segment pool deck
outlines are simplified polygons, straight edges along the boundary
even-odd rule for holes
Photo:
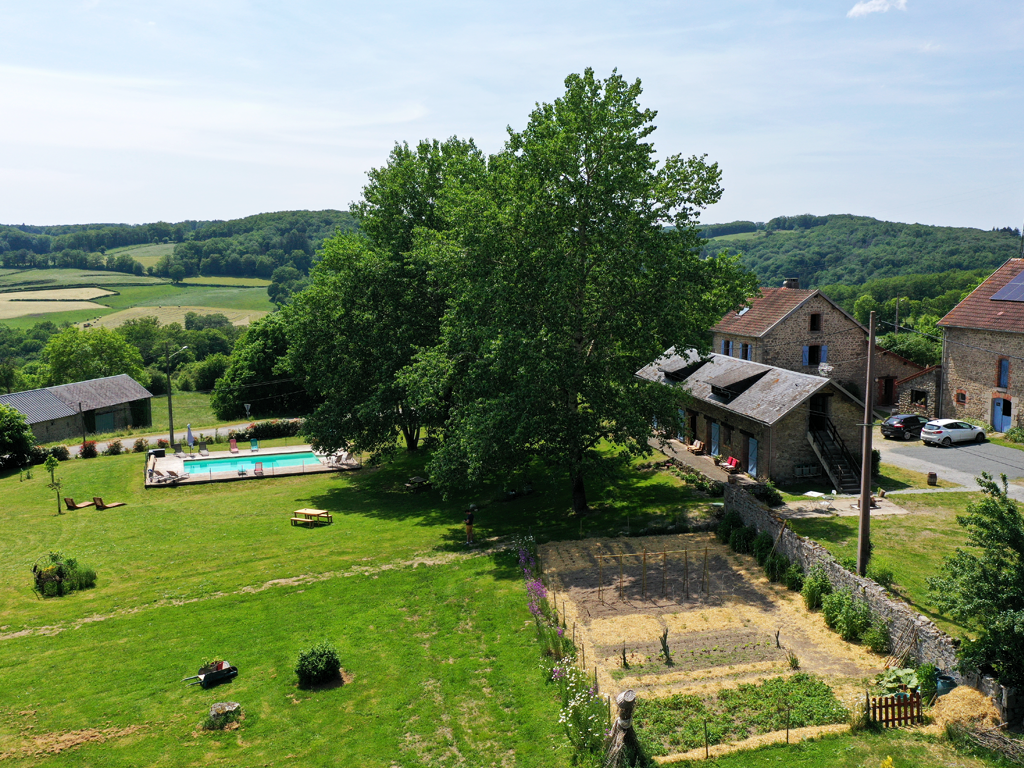
[[[319,465],[279,467],[266,466],[263,477],[257,477],[251,472],[240,476],[236,470],[217,472],[204,471],[184,476],[189,470],[189,465],[201,460],[235,458],[248,458],[258,462],[262,457],[293,453],[304,453],[313,452],[310,445],[296,445],[283,447],[265,448],[253,453],[248,447],[240,446],[237,453],[233,453],[229,450],[211,451],[205,456],[201,456],[194,450],[190,457],[187,453],[184,458],[168,454],[164,457],[156,459],[155,469],[165,473],[172,472],[182,476],[180,480],[158,480],[155,475],[152,479],[145,469],[145,488],[174,487],[196,484],[257,480],[274,477],[308,474],[319,474],[339,471],[339,467],[326,465],[327,455],[317,454]]]

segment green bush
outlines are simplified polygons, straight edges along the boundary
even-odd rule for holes
[[[768,531],[761,531],[753,541],[751,547],[751,551],[759,565],[763,567],[766,563],[769,555],[774,547],[774,539]]]
[[[50,454],[60,461],[66,461],[70,459],[70,452],[67,446],[63,445],[57,445],[50,448]]]
[[[832,592],[832,586],[825,572],[824,568],[820,565],[814,565],[805,577],[801,592],[808,610],[815,610],[822,607],[823,598]]]
[[[852,642],[859,640],[872,624],[872,616],[870,608],[865,601],[854,598],[849,589],[842,589],[825,596],[822,600],[822,613],[828,627],[837,632],[845,641]]]
[[[839,590],[822,596],[821,603],[822,614],[827,627],[833,630],[837,630],[840,618],[842,613],[850,599],[850,594],[848,590]]]
[[[304,423],[304,419],[273,419],[264,421],[250,423],[246,428],[239,430],[231,430],[228,434],[229,439],[233,438],[240,441],[248,441],[252,439],[258,439],[265,440],[296,436],[300,433]]]
[[[752,526],[743,526],[738,528],[733,529],[729,539],[729,546],[736,552],[743,554],[750,554],[752,544],[757,534],[757,529]]]
[[[869,562],[867,570],[867,576],[886,589],[890,589],[895,581],[895,577],[893,569],[886,564],[872,562]]]
[[[1024,427],[1020,426],[1015,426],[1007,431],[1004,436],[1006,440],[1017,443],[1024,443]]]
[[[139,437],[135,440],[133,444],[133,453],[146,453],[149,449],[149,444],[148,439]]]
[[[51,552],[37,560],[32,569],[33,577],[33,589],[45,597],[53,597],[62,596],[73,591],[95,587],[97,573],[91,568],[79,564],[75,558],[69,557],[59,551]]]
[[[124,447],[120,439],[109,441],[103,452],[103,456],[116,456],[124,453]]]
[[[887,622],[886,623],[882,617],[876,616],[862,636],[862,641],[866,645],[875,653],[881,655],[886,654],[890,651],[891,638]]]
[[[83,443],[79,454],[81,458],[86,459],[95,458],[98,454],[95,440],[88,440]]]
[[[323,641],[313,646],[300,652],[295,669],[300,685],[304,687],[324,684],[339,679],[340,673],[340,660],[336,648],[327,641]]]
[[[798,563],[794,563],[789,566],[784,575],[782,581],[788,589],[798,592],[802,590],[804,582],[804,571],[802,566]]]
[[[923,700],[927,702],[937,693],[937,679],[938,669],[931,663],[920,664],[916,671],[919,683],[920,692]]]
[[[743,522],[739,513],[733,510],[726,513],[719,524],[716,533],[716,537],[720,543],[726,544],[730,542],[731,535],[734,529],[743,528]]]
[[[784,504],[782,495],[770,480],[766,480],[763,484],[759,484],[753,487],[752,493],[756,498],[768,506],[775,507]]]
[[[42,464],[50,454],[48,449],[40,445],[32,445],[29,450],[29,463],[35,465]]]
[[[873,449],[871,456],[871,473],[874,478],[880,474],[881,452],[877,449]]]
[[[767,559],[764,566],[765,574],[771,582],[778,582],[782,581],[790,566],[790,560],[786,555],[777,552],[770,555]]]

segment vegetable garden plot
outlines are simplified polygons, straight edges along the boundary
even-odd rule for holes
[[[798,669],[836,680],[864,678],[880,668],[882,661],[862,647],[845,643],[826,628],[820,614],[806,612],[799,594],[768,583],[752,557],[735,554],[709,534],[674,535],[549,543],[539,548],[542,568],[554,603],[569,632],[581,642],[588,669],[596,669],[603,688],[632,687],[655,696],[697,689],[715,690],[768,675],[792,675],[794,655]]]

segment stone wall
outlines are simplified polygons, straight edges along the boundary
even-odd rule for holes
[[[886,619],[893,639],[915,629],[917,638],[912,654],[921,663],[929,662],[956,678],[959,683],[975,688],[992,697],[1004,720],[1010,722],[1020,721],[1024,713],[1024,696],[1017,695],[1014,689],[999,685],[993,678],[973,675],[963,676],[955,672],[956,648],[954,641],[927,618],[917,613],[907,604],[891,599],[883,588],[870,579],[860,577],[841,567],[826,549],[816,542],[796,534],[777,516],[737,484],[727,484],[725,488],[725,510],[738,512],[746,525],[770,532],[777,541],[777,549],[806,570],[821,564],[834,587],[847,588],[868,603],[874,613]]]
[[[946,418],[973,419],[992,424],[992,402],[995,397],[1012,400],[1011,424],[1024,426],[1024,369],[1024,332],[1018,334],[957,328],[943,328],[943,361],[945,373],[942,389],[942,416]],[[998,388],[997,367],[1000,356],[983,350],[998,351],[1009,358],[1009,388]],[[963,395],[962,403],[957,400],[957,392]]]

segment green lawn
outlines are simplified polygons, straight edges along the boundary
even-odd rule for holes
[[[57,471],[67,496],[127,502],[127,506],[100,512],[93,508],[57,515],[43,468],[21,483],[17,473],[0,478],[5,511],[0,520],[0,751],[11,765],[281,765],[482,765],[565,766],[570,759],[557,717],[557,693],[545,683],[514,556],[466,552],[461,521],[467,504],[476,501],[478,541],[532,529],[541,539],[579,536],[580,524],[569,518],[569,483],[537,469],[530,496],[507,502],[499,486],[444,502],[435,491],[407,494],[403,483],[424,471],[423,452],[384,467],[346,475],[278,478],[224,484],[143,490],[143,455],[65,461]],[[596,512],[585,521],[585,530],[618,530],[628,513],[634,524],[706,505],[666,473],[639,472],[627,467],[587,486]],[[97,587],[59,599],[40,600],[30,589],[32,562],[50,549],[62,549],[98,571]],[[293,668],[298,650],[325,637],[337,645],[351,685],[308,693],[297,689]],[[89,729],[138,729],[102,743],[92,741],[58,755],[21,756],[30,735],[40,737]],[[248,714],[240,730],[221,734],[197,733],[195,727],[212,701],[239,700]],[[238,679],[208,692],[178,682],[211,656],[226,658],[242,669]],[[332,511],[335,524],[314,530],[289,526],[291,512],[306,506]]]
[[[878,768],[888,756],[892,758],[894,768],[908,768],[914,766],[956,766],[960,768],[978,768],[998,763],[978,758],[955,748],[945,739],[925,735],[913,730],[893,729],[885,732],[831,735],[789,746],[779,745],[724,756],[702,764],[719,768],[744,768],[760,766],[798,765],[804,768]]]
[[[912,514],[874,518],[871,522],[871,533],[874,546],[873,559],[893,569],[897,585],[896,591],[917,610],[935,621],[944,630],[954,635],[963,635],[963,629],[938,614],[925,579],[936,574],[944,558],[965,541],[963,530],[956,522],[956,515],[964,513],[967,503],[980,499],[980,494],[964,492],[900,496],[892,499]],[[838,558],[856,557],[858,534],[858,517],[833,517],[821,519],[794,519],[789,522],[794,531],[819,542]]]
[[[186,285],[221,285],[265,288],[271,284],[270,280],[260,278],[248,277],[210,276],[212,277],[191,277],[186,279],[183,284]]]
[[[72,287],[86,285],[116,286],[121,285],[148,285],[166,281],[162,278],[142,277],[119,272],[66,268],[68,269],[24,269],[14,270],[0,275],[0,288],[5,289],[23,286]]]
[[[155,265],[163,256],[172,254],[175,246],[174,242],[164,244],[143,244],[108,250],[106,255],[126,253],[147,268]]]
[[[925,489],[929,487],[926,474],[883,463],[880,466],[880,473],[872,479],[872,493],[880,487],[887,491],[910,489]],[[831,494],[832,486],[828,478],[824,477],[791,484],[779,488],[786,502],[806,502],[807,498],[803,495],[808,491],[814,491]],[[955,487],[957,484],[939,478],[935,487]]]

